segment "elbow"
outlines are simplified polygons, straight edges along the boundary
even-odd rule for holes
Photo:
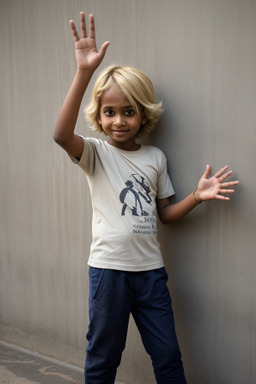
[[[63,138],[59,135],[55,133],[53,135],[53,139],[55,142],[56,143],[61,146],[63,145],[63,140],[64,142]]]
[[[172,212],[165,210],[161,210],[163,211],[158,211],[158,215],[161,222],[161,223],[166,224],[164,225],[170,224],[179,220],[181,218]]]
[[[162,224],[167,224],[167,222],[165,218],[166,217],[161,216],[163,215],[158,215],[160,220]]]
[[[165,217],[159,217],[161,222],[162,223],[166,225],[172,223],[173,220],[169,219]]]
[[[161,223],[165,224],[169,224],[170,223],[170,219],[169,221],[168,218],[166,214],[164,212],[158,211],[158,216],[161,222]]]
[[[53,134],[53,139],[56,143],[62,147],[66,147],[65,146],[68,140],[67,139],[61,132],[59,132],[57,128],[56,128]]]

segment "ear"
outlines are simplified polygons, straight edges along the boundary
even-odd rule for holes
[[[145,125],[147,121],[147,118],[145,117],[143,117],[141,121],[141,125]]]

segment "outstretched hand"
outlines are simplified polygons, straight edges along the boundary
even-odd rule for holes
[[[75,48],[77,65],[78,69],[85,70],[95,70],[99,66],[105,55],[107,48],[110,43],[108,41],[103,44],[102,45],[99,51],[97,51],[95,36],[95,28],[94,17],[91,13],[89,16],[89,35],[87,35],[87,32],[85,20],[85,15],[83,11],[80,14],[80,37],[79,37],[74,21],[70,19],[70,24],[75,44]]]
[[[231,194],[235,192],[231,187],[239,184],[239,181],[233,181],[227,182],[226,179],[232,174],[231,170],[227,171],[228,169],[228,165],[219,170],[214,176],[210,177],[211,169],[210,165],[207,165],[205,171],[203,175],[199,181],[196,193],[198,201],[203,201],[216,199],[223,200],[230,200],[230,198],[223,195],[227,194]]]

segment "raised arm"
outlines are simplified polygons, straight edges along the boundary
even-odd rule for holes
[[[217,199],[226,201],[231,199],[225,194],[231,194],[235,192],[231,187],[239,184],[239,181],[233,181],[227,182],[226,179],[232,174],[232,170],[228,171],[228,166],[221,168],[214,176],[210,177],[211,169],[208,164],[204,173],[200,179],[198,183],[198,187],[194,192],[190,194],[184,199],[179,202],[174,204],[170,204],[170,200],[169,198],[157,200],[157,206],[159,217],[162,222],[167,224],[171,222],[182,218],[200,203],[204,201],[212,200]]]
[[[109,42],[104,43],[99,51],[97,51],[95,36],[95,29],[94,16],[89,14],[89,33],[87,33],[84,12],[80,12],[80,38],[73,20],[70,21],[71,30],[72,32],[75,45],[75,51],[77,66],[76,74],[61,109],[56,123],[53,137],[55,141],[69,153],[76,158],[80,158],[83,150],[83,140],[77,135],[74,132],[82,100],[91,78],[93,74],[104,58]]]

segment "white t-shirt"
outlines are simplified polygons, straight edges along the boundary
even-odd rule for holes
[[[144,271],[159,268],[164,265],[157,236],[156,198],[161,199],[174,195],[174,190],[167,172],[167,159],[161,150],[152,146],[142,146],[138,151],[127,151],[116,148],[105,141],[92,138],[84,138],[84,149],[80,161],[72,158],[73,162],[77,163],[86,173],[91,194],[93,212],[92,225],[92,242],[88,264],[93,267],[131,271]]]

